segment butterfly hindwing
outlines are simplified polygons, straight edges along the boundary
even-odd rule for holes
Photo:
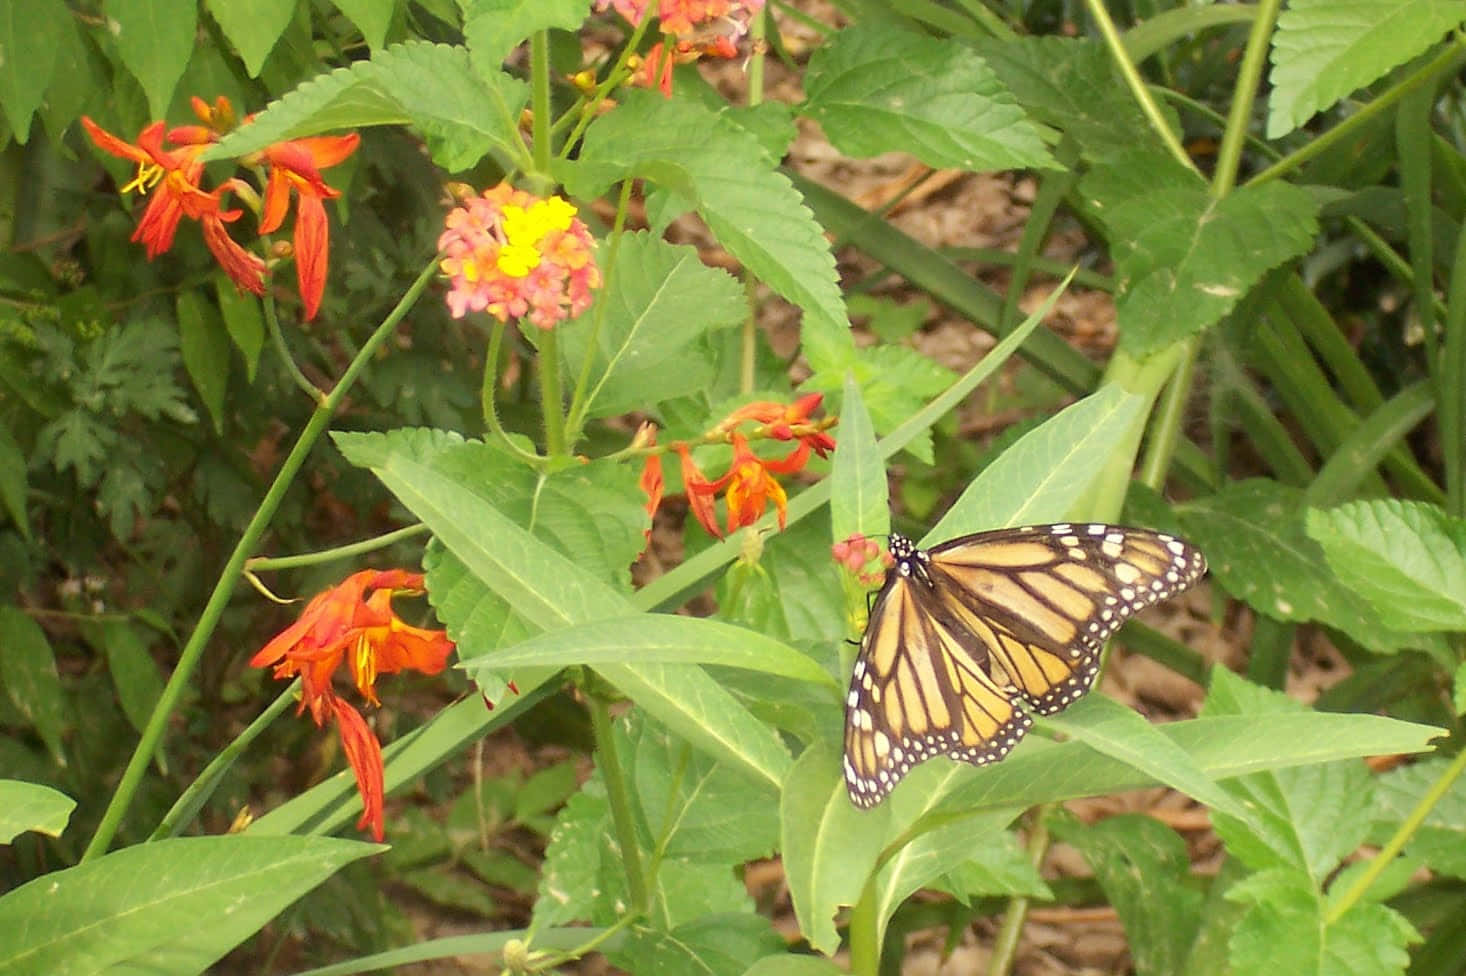
[[[847,698],[845,776],[852,801],[865,808],[880,802],[913,765],[939,754],[980,765],[1004,758],[1032,723],[1018,699],[1039,715],[1060,711],[1088,690],[1097,675],[1103,643],[1133,614],[1192,585],[1206,570],[1201,552],[1174,537],[1148,530],[1105,525],[1068,523],[998,530],[957,538],[922,551],[901,535],[892,535],[891,548],[895,563],[873,605]]]

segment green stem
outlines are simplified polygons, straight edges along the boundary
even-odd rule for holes
[[[1102,0],[1086,0],[1086,7],[1095,21],[1110,53],[1126,82],[1134,99],[1165,147],[1185,167],[1194,170],[1195,166],[1169,124],[1126,50],[1122,39]]]
[[[278,571],[315,565],[336,560],[351,558],[387,547],[400,541],[430,532],[426,524],[418,523],[368,539],[346,545],[311,552],[279,557],[253,557],[245,561],[246,572]]]
[[[850,972],[856,976],[878,976],[882,948],[877,938],[879,928],[876,907],[877,895],[874,882],[877,872],[872,872],[859,898],[852,907],[848,920],[848,941],[850,953]]]
[[[613,823],[624,869],[633,913],[644,913],[649,904],[649,890],[645,875],[632,814],[629,787],[621,767],[615,744],[613,727],[607,704],[600,696],[592,695],[589,699],[589,708],[596,748],[596,760],[605,784]]]
[[[303,374],[286,344],[279,322],[276,306],[270,293],[267,288],[262,304],[264,309],[267,331],[281,361],[294,382],[306,393],[313,403],[320,405],[325,394]]]
[[[495,382],[498,376],[498,363],[506,324],[495,319],[492,327],[484,364],[484,374],[481,387],[481,405],[486,429],[493,434],[504,448],[537,469],[543,465],[543,459],[519,446],[504,430],[497,414],[495,399]]]
[[[364,367],[394,330],[436,274],[438,262],[436,255],[348,366],[335,387],[319,403],[229,557],[170,678],[164,688],[93,837],[82,855],[83,862],[107,851],[170,722],[240,578],[248,556],[260,540],[307,456],[328,428],[331,417]]]
[[[1211,185],[1211,194],[1218,199],[1225,197],[1233,188],[1244,145],[1252,125],[1255,101],[1281,0],[1260,0],[1241,63]]]
[[[1030,900],[1025,896],[1016,896],[1009,899],[1007,910],[995,939],[988,969],[989,976],[1002,976],[1012,971]],[[1026,849],[1035,870],[1041,866],[1049,845],[1049,833],[1043,821],[1049,805],[1042,805],[1033,809],[1030,831]]]
[[[549,173],[552,155],[550,134],[552,105],[551,101],[548,33],[541,29],[530,36],[531,72],[532,140],[531,150],[533,155],[535,170],[535,192],[544,195],[548,190]]]
[[[1200,337],[1194,336],[1183,344],[1181,358],[1164,390],[1152,427],[1146,453],[1137,476],[1139,481],[1158,491],[1162,489],[1179,441],[1183,435],[1186,407],[1190,397],[1192,381]]]
[[[215,790],[219,782],[245,750],[274,720],[299,700],[300,679],[297,678],[244,730],[209,763],[177,800],[155,829],[148,840],[153,841],[175,836],[183,823],[190,821]]]
[[[565,428],[565,419],[560,377],[560,355],[558,347],[558,334],[555,328],[542,331],[538,338],[538,367],[546,443],[546,454],[553,460],[563,459],[568,453]]]
[[[1329,899],[1329,907],[1324,920],[1326,926],[1334,924],[1362,898],[1382,873],[1386,870],[1424,822],[1426,817],[1446,795],[1455,782],[1466,769],[1466,750],[1462,750],[1401,823],[1395,832],[1365,869],[1357,875],[1342,895]]]

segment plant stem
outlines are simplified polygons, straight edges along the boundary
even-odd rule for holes
[[[1219,200],[1233,189],[1243,148],[1251,125],[1254,105],[1281,0],[1262,0],[1258,6],[1241,63],[1211,185],[1211,195]]]
[[[227,561],[162,693],[92,838],[82,856],[83,862],[105,852],[110,844],[161,741],[164,732],[239,581],[248,556],[260,540],[304,461],[326,430],[335,410],[377,349],[395,329],[437,272],[438,258],[434,257],[354,358],[334,388],[318,404]]]
[[[607,703],[597,695],[589,695],[588,700],[593,733],[596,745],[596,759],[606,787],[610,809],[627,881],[628,893],[635,913],[645,912],[648,904],[648,889],[630,805],[629,788],[619,762],[614,739],[614,733]]]
[[[561,459],[568,453],[560,377],[560,356],[558,348],[558,335],[555,327],[541,332],[538,343],[538,366],[546,443],[546,454],[553,460]]]
[[[350,558],[380,549],[430,531],[424,523],[417,523],[368,539],[346,545],[311,552],[279,557],[258,556],[246,559],[245,570],[251,572],[278,571],[329,562],[334,560]]]
[[[1194,165],[1177,138],[1126,50],[1116,27],[1102,0],[1086,0],[1086,7],[1095,21],[1111,55],[1118,67],[1139,107],[1166,148],[1183,166],[1194,170]]]

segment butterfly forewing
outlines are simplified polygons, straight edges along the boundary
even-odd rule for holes
[[[1031,724],[1030,716],[1016,705],[1019,698],[1040,715],[1061,710],[1089,689],[1097,674],[1103,644],[1132,614],[1193,584],[1205,571],[1205,560],[1196,548],[1163,533],[1099,524],[1061,524],[1000,530],[957,538],[922,552],[902,536],[892,535],[891,550],[896,562],[874,604],[847,698],[845,776],[852,801],[865,808],[880,802],[913,765],[938,754],[981,765],[1005,757]]]

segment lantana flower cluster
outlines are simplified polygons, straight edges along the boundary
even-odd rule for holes
[[[274,677],[289,680],[299,675],[303,686],[298,714],[308,709],[318,728],[330,717],[335,721],[364,806],[357,829],[370,828],[375,841],[384,839],[384,776],[381,744],[360,712],[336,693],[333,683],[336,672],[344,663],[358,692],[369,704],[380,705],[375,689],[377,676],[411,669],[430,676],[442,671],[454,646],[444,631],[419,628],[404,623],[390,606],[394,594],[422,592],[424,574],[397,569],[361,571],[314,597],[296,622],[265,645],[249,662],[252,667],[274,667]]]
[[[230,101],[221,95],[212,105],[196,96],[190,102],[200,124],[170,128],[158,120],[144,127],[132,144],[105,130],[88,117],[81,118],[84,129],[99,149],[137,164],[137,175],[121,190],[147,193],[149,200],[131,240],[144,244],[149,261],[172,247],[181,219],[198,220],[206,245],[238,289],[262,296],[268,267],[264,259],[235,241],[226,226],[237,222],[244,211],[225,207],[225,197],[232,193],[260,208],[259,234],[268,235],[281,227],[287,215],[292,192],[298,201],[293,239],[298,284],[306,320],[315,317],[322,298],[329,265],[329,229],[323,201],[341,196],[327,184],[319,171],[341,163],[358,148],[358,134],[282,141],[240,161],[249,166],[263,165],[267,171],[263,204],[252,186],[238,178],[229,178],[210,190],[203,189],[204,165],[199,158],[207,148],[236,126],[236,117]]]
[[[683,481],[692,513],[711,536],[721,538],[724,534],[718,523],[715,507],[716,496],[723,494],[727,512],[726,526],[729,533],[756,522],[773,502],[781,529],[786,525],[787,493],[774,475],[794,473],[804,468],[812,453],[827,458],[836,444],[826,431],[837,421],[832,417],[817,420],[810,417],[822,402],[823,394],[811,392],[790,404],[776,401],[757,401],[736,409],[702,437],[702,443],[725,442],[733,446],[733,459],[727,471],[717,479],[709,479],[693,458],[689,441],[677,441],[669,446],[679,455]],[[654,515],[665,492],[660,453],[649,453],[639,483],[648,496],[647,512]],[[765,459],[752,452],[749,438],[794,442],[794,446],[783,458]],[[644,424],[633,446],[648,448],[655,445],[655,430]],[[745,434],[740,428],[748,424],[755,425]]]
[[[576,217],[576,208],[558,195],[542,199],[503,183],[475,195],[461,195],[462,205],[449,211],[438,248],[447,254],[439,267],[451,279],[447,302],[454,319],[473,311],[485,311],[502,322],[526,317],[541,329],[550,329],[560,321],[580,315],[591,305],[593,289],[600,287],[603,278],[594,260],[595,242],[586,225]]]
[[[664,95],[670,95],[672,84],[672,70],[675,64],[693,62],[706,55],[728,59],[739,56],[738,44],[747,32],[751,19],[763,10],[765,0],[657,0],[657,15],[661,32],[674,38],[670,50],[664,42],[659,42],[649,49],[632,79],[632,84],[659,88]],[[652,6],[651,0],[596,0],[595,9],[600,12],[612,7],[633,25],[639,25]]]

